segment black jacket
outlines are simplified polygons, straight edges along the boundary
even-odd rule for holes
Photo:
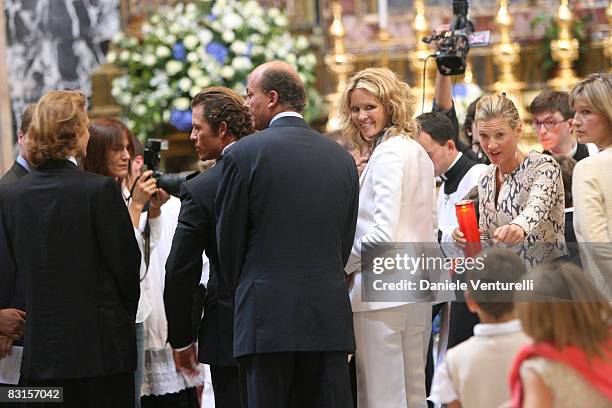
[[[308,127],[302,118],[282,117],[265,130],[237,142],[225,156],[222,179],[217,194],[218,225],[217,234],[222,272],[231,291],[235,294],[234,357],[256,353],[295,351],[351,351],[355,348],[351,308],[343,269],[349,257],[354,238],[359,196],[358,175],[354,160],[342,147]]]
[[[10,267],[17,276],[22,276],[25,282],[26,324],[22,373],[26,379],[61,379],[91,377],[134,371],[136,364],[135,317],[139,296],[139,275],[140,255],[128,212],[116,182],[107,177],[83,172],[68,160],[54,160],[42,165],[17,183],[0,187],[0,220],[7,243]]]
[[[7,184],[11,184],[15,182],[22,177],[28,174],[28,170],[16,161],[15,161],[11,168],[0,178],[0,185]]]
[[[232,355],[233,313],[231,296],[224,282],[220,277],[220,268],[216,241],[215,196],[224,160],[219,160],[212,168],[183,184],[181,194],[181,209],[169,256],[166,263],[166,274],[164,294],[164,301],[168,326],[168,339],[173,348],[182,348],[196,340],[191,315],[202,316],[202,305],[195,301],[202,270],[202,253],[205,252],[210,261],[210,273],[204,301],[204,314],[199,328],[198,345],[198,358],[201,362],[219,367],[235,366]]]

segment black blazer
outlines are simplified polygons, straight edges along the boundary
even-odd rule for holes
[[[274,121],[270,128],[238,141],[226,155],[217,197],[218,222],[217,233],[222,271],[228,285],[235,294],[234,357],[256,353],[295,351],[351,351],[355,348],[351,308],[343,269],[349,257],[355,232],[359,190],[357,169],[354,160],[341,146],[308,127],[302,118],[284,117]]]
[[[12,166],[0,179],[0,185],[7,184],[11,184],[15,182],[20,178],[28,174],[28,170],[16,161],[15,161]]]
[[[58,379],[92,377],[134,371],[136,366],[135,316],[139,297],[139,277],[140,255],[128,212],[116,182],[107,177],[84,172],[67,160],[52,160],[36,169],[17,183],[0,187],[0,216],[7,242],[10,264],[18,276],[24,276],[26,309],[27,313],[22,371],[26,379]]]
[[[210,273],[204,301],[204,314],[199,325],[198,348],[198,358],[200,362],[219,367],[226,367],[235,365],[232,355],[233,323],[233,312],[231,296],[223,280],[219,278],[220,268],[216,241],[215,196],[224,160],[219,160],[212,168],[183,184],[181,194],[181,209],[176,230],[173,239],[171,251],[166,263],[166,274],[164,296],[164,301],[168,326],[168,340],[174,349],[185,347],[194,341],[196,337],[190,316],[192,312],[199,318],[202,314],[202,305],[194,302],[202,272],[202,253],[205,252],[210,261]]]

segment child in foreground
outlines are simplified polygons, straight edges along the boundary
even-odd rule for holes
[[[534,290],[529,302],[518,302],[518,315],[525,331],[535,342],[523,348],[516,357],[510,375],[513,408],[560,408],[571,407],[612,408],[612,307],[595,288],[580,269],[569,263],[558,263],[544,266],[528,275],[534,282]]]
[[[514,312],[513,294],[508,292],[476,290],[471,289],[465,292],[466,302],[469,310],[478,315],[481,322],[474,327],[474,336],[447,351],[446,359],[435,371],[430,400],[436,403],[444,404],[449,408],[495,408],[509,401],[510,397],[507,387],[507,375],[513,359],[520,348],[529,342],[529,338],[524,334]],[[467,282],[480,280],[482,282],[518,282],[526,271],[524,264],[516,254],[506,249],[490,249],[479,255],[483,260],[484,267],[480,270],[473,268],[467,271]]]

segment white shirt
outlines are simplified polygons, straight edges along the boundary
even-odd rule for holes
[[[436,368],[432,382],[431,391],[428,400],[438,403],[447,404],[460,399],[453,385],[446,360]],[[520,320],[515,319],[510,321],[502,323],[483,323],[477,324],[474,328],[474,336],[486,337],[504,335],[520,332],[522,329]]]
[[[450,194],[444,194],[444,182],[440,187],[437,200],[437,213],[438,229],[442,232],[441,242],[453,243],[452,234],[453,230],[458,227],[456,215],[455,204],[463,199],[472,188],[477,185],[482,172],[488,167],[483,164],[476,164],[468,170],[460,182],[456,191]],[[463,154],[460,151],[458,155],[447,171],[451,169],[459,160]]]
[[[281,112],[274,116],[270,122],[268,126],[272,125],[273,122],[283,117],[295,117],[302,118],[303,120],[303,116],[299,113],[294,111],[284,111],[286,112]]]

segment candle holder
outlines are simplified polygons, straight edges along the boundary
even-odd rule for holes
[[[572,37],[571,30],[574,18],[573,14],[568,5],[568,0],[562,0],[555,18],[559,28],[559,33],[556,40],[551,41],[551,48],[552,58],[559,63],[558,73],[554,78],[548,81],[548,85],[559,91],[569,91],[579,80],[574,71],[572,65],[574,61],[578,59],[579,53],[579,44],[577,39]]]
[[[326,126],[327,132],[340,128],[338,109],[338,101],[346,87],[348,75],[353,69],[354,56],[347,53],[344,42],[345,33],[345,29],[342,22],[342,6],[338,0],[334,0],[331,4],[333,19],[329,29],[329,33],[333,44],[332,52],[326,55],[324,59],[327,68],[336,78],[336,90],[325,97],[329,107],[328,120]]]
[[[481,250],[480,234],[478,226],[478,222],[475,211],[474,204],[471,200],[463,200],[456,203],[455,206],[456,214],[459,227],[467,242],[464,251],[465,257],[475,257]]]
[[[425,77],[423,81],[423,71],[426,60],[432,53],[428,45],[420,40],[430,34],[429,24],[425,15],[425,8],[423,0],[415,0],[414,7],[416,12],[413,24],[413,29],[415,37],[416,45],[415,49],[409,53],[410,64],[415,80],[414,82],[413,93],[415,100],[415,106],[421,106],[423,94],[423,88],[425,88],[425,99],[429,102],[434,99],[435,88],[433,78],[435,77],[436,65],[435,60],[432,58],[426,68]]]
[[[499,80],[492,85],[491,89],[497,93],[505,92],[508,97],[514,102],[521,117],[525,117],[525,113],[522,92],[526,87],[526,83],[518,80],[515,75],[514,70],[520,63],[520,45],[512,41],[510,33],[513,29],[513,19],[508,9],[508,0],[500,0],[498,12],[495,21],[500,31],[500,41],[494,48],[494,62],[499,70]]]

